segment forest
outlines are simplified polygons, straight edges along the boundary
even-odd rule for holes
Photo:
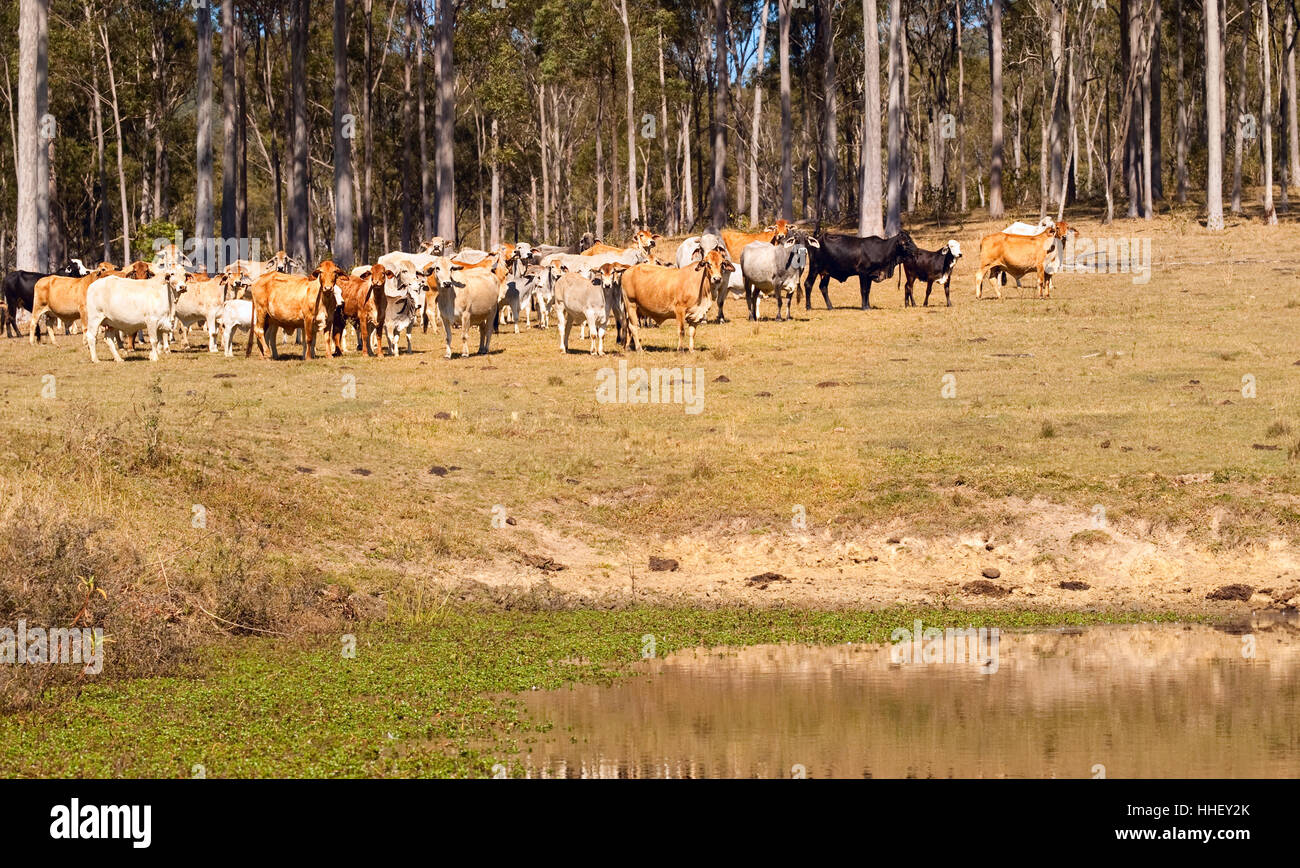
[[[1296,0],[917,0],[394,0],[130,0],[10,0],[0,6],[3,72],[0,86],[10,147],[0,148],[0,266],[44,270],[74,257],[125,262],[149,252],[156,237],[255,238],[304,262],[331,256],[345,267],[438,235],[484,248],[510,240],[570,243],[584,233],[620,240],[642,225],[671,236],[710,226],[764,224],[778,217],[869,234],[888,234],[915,220],[959,221],[969,214],[1061,215],[1067,207],[1090,207],[1104,220],[1148,217],[1163,209],[1190,207],[1221,229],[1224,209],[1274,223],[1300,170],[1295,87]]]

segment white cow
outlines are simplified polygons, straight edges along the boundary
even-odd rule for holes
[[[95,343],[102,325],[108,327],[105,339],[116,362],[123,361],[116,344],[115,333],[132,334],[143,328],[150,343],[150,361],[158,361],[158,347],[164,332],[170,331],[177,300],[187,289],[183,278],[175,271],[140,281],[119,276],[108,276],[96,280],[87,289],[87,325],[86,338],[92,362],[99,362]]]
[[[241,328],[251,331],[252,323],[252,300],[235,298],[226,300],[217,310],[216,319],[221,329],[221,341],[225,356],[229,357],[233,355],[232,344],[236,329]]]
[[[175,311],[175,320],[179,323],[184,344],[189,346],[188,331],[194,323],[203,322],[209,339],[209,353],[217,352],[217,332],[216,317],[218,310],[226,299],[242,295],[242,287],[252,283],[241,273],[234,276],[226,274],[204,280],[196,280],[189,283],[186,293],[178,300]]]
[[[385,282],[382,298],[376,298],[376,304],[384,306],[380,314],[391,353],[396,357],[400,355],[399,339],[402,334],[406,335],[408,352],[411,352],[410,329],[419,322],[426,305],[424,276],[404,267],[395,278],[391,278]],[[433,269],[430,264],[425,273]]]
[[[468,331],[474,324],[479,327],[479,354],[485,354],[489,352],[494,323],[506,291],[506,285],[491,267],[467,268],[454,264],[449,258],[441,257],[425,272],[429,287],[437,289],[437,304],[445,335],[445,358],[452,358],[451,340],[452,322],[459,321],[462,331],[462,357],[468,357]]]
[[[603,340],[610,319],[617,321],[622,310],[622,294],[618,282],[624,268],[606,263],[589,278],[581,274],[561,273],[556,265],[549,268],[554,288],[560,338],[561,353],[568,354],[569,334],[575,321],[582,321],[591,333],[591,355],[604,355]]]

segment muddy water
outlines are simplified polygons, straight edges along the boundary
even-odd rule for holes
[[[789,645],[686,651],[647,665],[646,673],[608,686],[580,686],[519,696],[534,720],[554,724],[515,759],[530,777],[556,777],[921,777],[1300,777],[1300,626],[1294,620],[1253,623],[1247,636],[1204,625],[1148,625],[999,635],[995,665],[963,663],[895,664],[888,645],[803,646]]]

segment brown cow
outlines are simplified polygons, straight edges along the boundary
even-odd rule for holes
[[[125,266],[121,270],[121,275],[129,278],[142,280],[154,277],[157,274],[150,264],[141,260],[137,260]]]
[[[1063,240],[1073,231],[1065,221],[1060,221],[1036,235],[1022,235],[999,232],[983,236],[980,245],[980,263],[975,276],[975,297],[981,299],[984,276],[996,277],[1002,274],[1009,275],[1019,282],[1020,278],[1031,272],[1036,272],[1038,280],[1037,298],[1050,298],[1051,274],[1046,271],[1047,255],[1052,252],[1058,239]],[[1000,284],[1006,280],[1003,276],[995,285],[996,299],[1001,299]]]
[[[653,249],[657,242],[662,236],[656,235],[648,230],[642,229],[637,232],[625,247],[618,247],[600,242],[595,243],[581,252],[580,255],[591,256],[606,253],[620,253],[629,248],[636,248],[644,252],[647,258],[653,261]]]
[[[792,224],[781,218],[773,225],[760,232],[754,233],[746,233],[736,230],[725,228],[721,231],[721,237],[727,249],[730,258],[733,263],[739,263],[745,246],[756,241],[761,241],[775,244],[785,239],[789,233]]]
[[[373,355],[371,340],[372,333],[382,329],[385,305],[381,297],[386,281],[394,275],[381,265],[375,265],[356,275],[339,275],[338,282],[342,303],[336,307],[331,318],[330,336],[333,347],[332,353],[337,356],[346,352],[344,337],[346,324],[350,322],[354,325],[363,352],[368,356]]]
[[[116,268],[111,262],[101,262],[94,270],[81,277],[70,277],[53,275],[42,278],[35,284],[33,295],[32,322],[37,326],[48,313],[63,323],[66,329],[74,322],[79,322],[84,330],[86,326],[86,291],[90,284],[100,278],[116,272]],[[29,342],[34,346],[37,342],[37,329],[33,326],[29,332]],[[46,328],[51,344],[57,345],[53,329]]]
[[[671,318],[676,318],[679,330],[677,349],[681,351],[683,340],[689,335],[689,350],[694,351],[693,340],[696,326],[704,321],[714,298],[735,266],[725,259],[721,250],[709,250],[693,267],[681,269],[650,264],[640,264],[625,271],[622,278],[622,287],[627,310],[628,324],[634,349],[644,349],[636,326],[642,316],[661,323]]]
[[[255,338],[263,359],[268,355],[268,341],[271,358],[279,358],[276,346],[278,328],[303,330],[303,360],[314,358],[317,329],[323,313],[327,323],[331,317],[338,301],[337,282],[342,272],[331,260],[324,260],[311,275],[295,275],[272,271],[264,274],[253,283],[251,290],[253,305],[253,324],[245,355],[251,355],[251,348]]]

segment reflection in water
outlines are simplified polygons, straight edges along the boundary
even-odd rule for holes
[[[990,674],[977,664],[891,665],[888,645],[823,647],[782,645],[680,652],[650,666],[648,677],[629,677],[609,686],[582,686],[519,696],[534,720],[554,723],[517,760],[532,777],[791,777],[800,765],[809,777],[1094,777],[1103,765],[1106,777],[1300,777],[1300,629],[1294,621],[1255,622],[1246,636],[1202,625],[1149,625],[1001,635],[997,671]]]

